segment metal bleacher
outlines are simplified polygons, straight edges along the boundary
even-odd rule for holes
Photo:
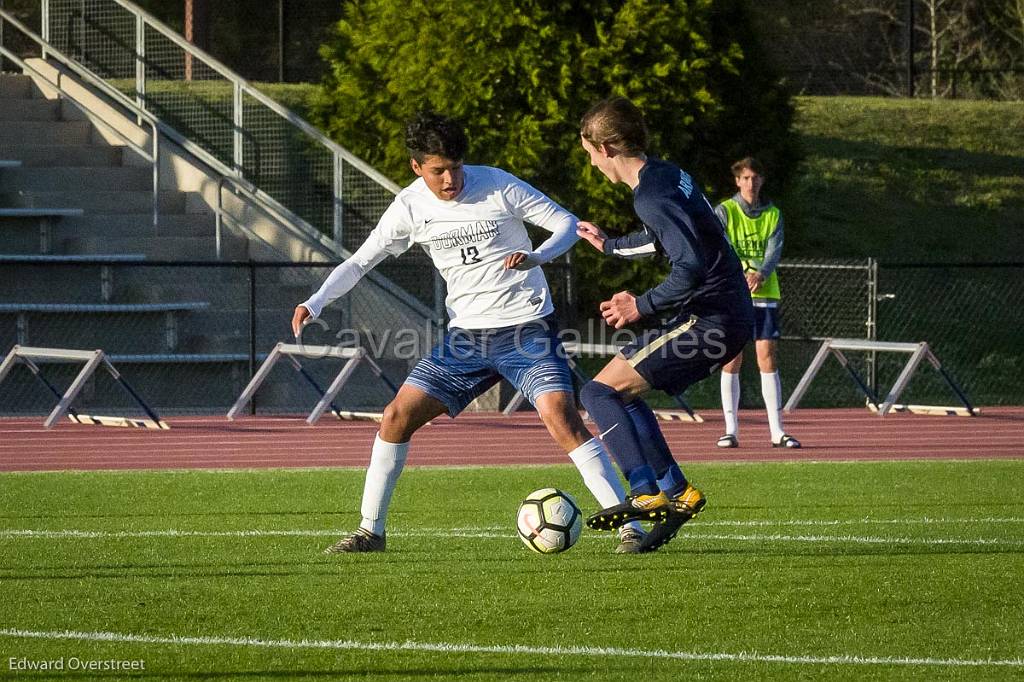
[[[399,187],[134,4],[125,0],[38,0],[38,26],[27,26],[0,4],[0,335],[3,343],[103,349],[119,362],[147,376],[136,381],[141,392],[166,397],[162,410],[221,409],[269,348],[286,336],[292,308],[324,278],[326,265],[346,258],[363,240]],[[413,254],[399,268],[386,264],[368,277],[332,321],[374,336],[397,328],[424,329],[443,315],[441,286],[424,255]],[[310,268],[231,269],[232,264],[309,262]],[[0,394],[0,415],[24,408],[10,388]],[[263,392],[281,404],[288,404],[291,389],[271,384]],[[195,389],[190,397],[180,399],[181,385]],[[372,381],[354,378],[353,389]]]

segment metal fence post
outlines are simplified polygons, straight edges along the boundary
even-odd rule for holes
[[[867,267],[868,280],[867,284],[868,294],[868,304],[866,330],[868,340],[877,340],[877,315],[878,293],[878,264],[876,259],[868,257]],[[872,391],[877,394],[877,379],[876,370],[877,352],[873,350],[868,353],[868,384]]]
[[[249,276],[249,340],[248,377],[251,382],[256,370],[256,333],[257,329],[256,314],[256,274],[257,270],[255,261],[250,259],[248,264]],[[250,402],[250,414],[255,415],[256,413],[255,395]]]
[[[239,177],[244,177],[245,174],[243,170],[244,164],[243,133],[243,105],[242,86],[239,80],[233,78],[233,163]]]
[[[339,244],[343,244],[343,236],[344,210],[342,202],[343,192],[343,161],[340,155],[336,151],[332,153],[333,163],[333,240]]]
[[[50,20],[50,5],[49,0],[42,0],[41,7],[41,36],[45,44],[51,43]],[[45,45],[41,49],[41,59],[47,60],[47,51]]]
[[[574,274],[574,265],[571,250],[566,252],[564,256],[565,266],[564,276],[565,304],[568,309],[564,314],[571,315],[571,324],[573,328],[578,327],[579,313],[575,305],[576,300],[575,297],[573,276]]]
[[[439,271],[434,268],[434,309],[435,321],[442,330],[444,328],[445,310],[445,283]]]
[[[139,108],[148,111],[145,100],[146,96],[145,48],[145,24],[142,15],[136,15],[136,41],[135,52],[136,56],[135,63],[135,79],[136,101]],[[137,121],[138,125],[142,126],[142,121],[141,117],[137,117]]]
[[[908,98],[914,98],[915,94],[915,82],[916,78],[914,58],[916,49],[915,40],[915,12],[914,4],[916,0],[906,0],[906,47],[907,51],[906,76],[906,89]]]

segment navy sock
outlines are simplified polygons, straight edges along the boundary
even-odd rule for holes
[[[650,407],[642,399],[638,398],[625,406],[644,448],[645,458],[657,477],[659,487],[670,496],[677,495],[686,489],[687,481],[673,457],[654,414]]]
[[[680,494],[686,489],[688,482],[683,474],[677,464],[673,463],[666,472],[658,477],[658,484],[660,489],[666,492],[669,497],[674,497]]]
[[[658,491],[657,478],[654,470],[646,461],[644,449],[634,424],[628,413],[619,393],[605,384],[595,381],[589,381],[580,392],[581,402],[604,436],[603,440],[608,450],[629,482],[631,494],[653,494]]]

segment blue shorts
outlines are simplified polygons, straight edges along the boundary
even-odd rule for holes
[[[771,340],[778,339],[781,335],[781,331],[779,323],[778,306],[768,307],[754,305],[754,316],[753,339],[758,340]]]
[[[550,317],[510,327],[480,330],[450,329],[444,339],[433,348],[430,355],[420,360],[404,382],[416,387],[444,404],[450,417],[454,417],[475,399],[504,378],[514,385],[533,404],[541,394],[552,392],[573,392],[572,374],[556,328]]]
[[[724,325],[691,315],[684,315],[669,321],[662,326],[643,331],[637,339],[623,348],[621,354],[650,386],[674,396],[680,394],[689,386],[707,377],[738,354],[750,340],[750,327],[746,324]]]

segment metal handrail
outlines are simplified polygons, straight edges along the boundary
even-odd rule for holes
[[[341,246],[342,214],[338,207],[341,202],[341,169],[343,161],[359,171],[383,189],[393,194],[400,192],[401,187],[346,149],[329,138],[294,112],[278,103],[250,85],[247,81],[215,58],[191,43],[143,9],[126,0],[111,0],[117,5],[135,17],[140,26],[137,30],[134,52],[137,62],[141,64],[141,25],[148,26],[188,54],[200,60],[230,83],[234,92],[232,119],[236,121],[235,132],[234,168],[229,167],[208,151],[164,124],[160,124],[161,132],[204,162],[219,175],[245,180],[241,162],[240,133],[242,126],[241,95],[249,96],[276,114],[331,153],[335,176],[333,198],[335,205],[333,239],[328,238],[318,229],[251,183],[250,197],[263,204],[267,213],[277,217],[282,223],[299,227],[305,238],[314,240],[333,255],[343,256],[345,251]],[[136,91],[139,95],[138,106],[145,109],[144,94],[146,90],[145,69],[140,67],[136,71]],[[49,15],[50,0],[42,0],[44,40],[50,34]],[[430,315],[437,316],[439,311],[433,310]],[[441,287],[435,282],[435,289]]]
[[[143,21],[152,28],[186,52],[200,59],[227,80],[236,85],[246,94],[252,97],[288,121],[393,193],[397,194],[401,189],[398,185],[349,151],[326,136],[322,132],[295,113],[251,86],[247,81],[208,53],[189,42],[143,9],[125,0],[112,0],[117,4]],[[48,5],[50,0],[42,0],[44,5]]]
[[[50,45],[46,40],[21,23],[6,11],[0,9],[0,15],[39,45],[44,55],[52,55],[90,84],[102,91],[141,120],[145,120],[157,131],[169,138],[197,157],[216,172],[219,177],[236,179],[236,186],[241,187],[242,178],[234,178],[233,171],[208,151],[161,122],[158,118],[120,91],[112,87],[103,79]],[[344,251],[339,244],[329,239],[314,227],[254,186],[245,194],[253,201],[262,204],[261,208],[283,225],[298,227],[303,237],[314,240],[332,255],[342,255]],[[117,129],[100,120],[101,124],[113,132],[149,160],[147,153]],[[3,53],[22,68],[31,70],[41,76],[38,71],[4,48]],[[160,26],[153,26],[180,45],[189,46],[187,42],[174,35],[170,30]],[[154,216],[158,213],[158,199],[154,197]],[[229,71],[218,63],[218,70]],[[48,27],[44,23],[45,33],[49,33]],[[48,7],[48,0],[43,0],[44,6]],[[351,155],[345,151],[347,162]],[[139,14],[149,17],[141,9]],[[61,89],[59,85],[51,83],[56,88]],[[280,111],[289,111],[280,106]],[[266,98],[260,93],[261,101]],[[361,166],[366,165],[356,159]],[[157,164],[155,174],[159,173]],[[158,150],[154,158],[158,159]],[[132,7],[124,7],[130,11]]]
[[[218,183],[217,195],[216,228],[216,244],[218,259],[221,251],[222,225],[225,220],[251,237],[257,239],[282,258],[287,258],[286,254],[281,253],[277,248],[263,237],[240,222],[224,209],[223,202],[223,188],[226,183],[232,184],[234,188],[248,198],[252,198],[252,190],[241,180],[228,176],[222,176]],[[385,289],[399,301],[407,306],[417,314],[430,319],[434,319],[434,312],[420,301],[413,296],[401,289],[387,286],[386,278],[372,271],[366,274],[366,278]],[[348,259],[352,254],[341,245],[336,245],[337,253],[344,259]],[[254,200],[253,204],[258,211],[266,209]],[[270,215],[275,219],[279,219],[275,216]],[[283,225],[288,223],[282,220]]]
[[[153,227],[157,230],[159,219],[159,122],[152,114],[135,106],[131,100],[101,79],[95,77],[85,69],[80,69],[77,63],[49,45],[40,37],[6,11],[0,8],[0,23],[9,23],[39,45],[44,54],[51,55],[90,84],[114,99],[121,105],[127,108],[141,120],[145,120],[152,128],[151,140],[153,149],[151,154],[114,126],[108,123],[86,103],[68,93],[62,86],[58,77],[57,82],[52,81],[43,73],[0,44],[0,54],[12,61],[24,71],[30,71],[80,106],[97,115],[94,121],[113,133],[144,158],[152,164],[153,182]]]

